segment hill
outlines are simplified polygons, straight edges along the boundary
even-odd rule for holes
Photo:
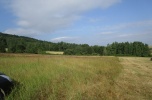
[[[12,38],[17,39],[22,39],[28,42],[32,42],[41,41],[33,38],[23,36],[13,35],[0,32],[0,37],[3,38],[10,38],[8,39]]]
[[[98,55],[103,55],[104,46],[90,46],[87,44],[82,44],[66,43],[64,42],[54,43],[46,41],[39,40],[32,38],[22,36],[12,35],[0,32],[0,48],[1,46],[0,52],[20,53],[36,53],[34,54],[41,53],[46,53],[46,51],[61,51],[65,53],[63,54],[72,55],[93,55],[91,54]]]
[[[0,52],[4,52],[19,53],[37,53],[41,51],[43,51],[44,47],[46,49],[50,49],[48,48],[50,44],[51,45],[54,43],[38,40],[33,38],[22,36],[13,35],[7,34],[0,32],[0,42],[1,46],[0,44],[1,47]]]
[[[12,35],[7,34],[0,32],[0,52],[5,53],[5,52],[14,53],[32,53],[39,54],[45,53],[49,51],[59,51],[64,52],[65,55],[100,55],[119,56],[139,56],[143,57],[150,56],[150,50],[147,44],[145,44],[139,41],[136,41],[132,43],[127,42],[123,42],[121,43],[115,42],[111,44],[108,44],[106,47],[102,46],[94,45],[95,46],[90,46],[87,44],[77,44],[61,42],[57,43],[54,43],[46,41],[39,40],[32,38],[22,36]]]

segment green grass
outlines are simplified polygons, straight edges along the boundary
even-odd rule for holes
[[[10,95],[6,97],[6,100],[90,100],[113,99],[117,98],[117,94],[115,93],[114,84],[122,69],[122,67],[120,63],[119,64],[119,59],[115,57],[85,57],[79,56],[81,57],[73,56],[58,56],[36,55],[8,55],[2,54],[4,55],[0,55],[0,71],[3,72],[19,83],[19,85],[15,87]]]
[[[57,56],[26,54],[0,54],[0,71],[3,72],[19,83],[13,90],[12,93],[5,98],[7,100],[142,100],[140,99],[147,100],[152,100],[152,79],[151,81],[152,73],[152,61],[150,61],[150,58],[145,57],[110,57],[88,56],[67,56],[55,55]]]

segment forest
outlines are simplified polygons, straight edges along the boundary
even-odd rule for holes
[[[0,32],[0,52],[3,53],[28,53],[41,54],[45,54],[47,50],[48,51],[63,51],[64,53],[64,55],[96,55],[119,56],[134,56],[145,57],[150,56],[150,50],[148,45],[138,41],[133,42],[121,42],[123,43],[114,42],[111,44],[106,45],[108,46],[100,46],[98,45],[90,46],[87,44],[78,44],[61,42],[57,43],[54,43],[46,41],[39,40],[32,38],[22,36],[12,35]]]

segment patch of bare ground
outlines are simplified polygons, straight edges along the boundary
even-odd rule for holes
[[[151,63],[150,58],[132,57],[120,57],[119,59],[121,64],[123,65],[123,69],[120,75],[116,81],[115,87],[117,95],[117,98],[119,98],[119,100],[152,100],[152,61]]]

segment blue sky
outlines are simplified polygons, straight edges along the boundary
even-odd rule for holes
[[[57,1],[51,0],[0,0],[0,31],[5,33],[31,37],[38,39],[43,40],[54,42],[58,42],[62,41],[72,43],[86,43],[90,45],[106,45],[115,41],[119,42],[123,42],[130,41],[128,42],[139,41],[152,45],[152,0],[55,0]]]

